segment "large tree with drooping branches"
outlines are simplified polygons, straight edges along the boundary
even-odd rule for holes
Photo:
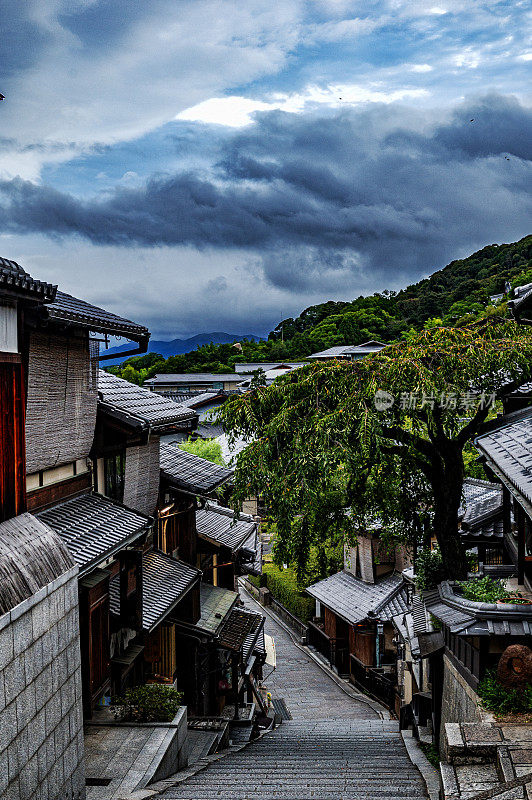
[[[244,436],[251,444],[239,455],[234,484],[237,504],[252,493],[263,495],[278,523],[277,553],[280,559],[293,563],[302,576],[311,546],[322,542],[334,531],[342,530],[350,537],[366,519],[377,516],[386,524],[398,525],[416,517],[419,509],[429,518],[441,551],[445,572],[449,577],[462,578],[467,575],[467,562],[457,526],[464,474],[464,451],[490,414],[493,401],[532,378],[532,332],[502,318],[490,318],[470,327],[429,329],[353,363],[314,364],[288,373],[269,387],[258,387],[249,393],[229,399],[220,413],[228,436]]]

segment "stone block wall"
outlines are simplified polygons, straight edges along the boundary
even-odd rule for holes
[[[445,752],[444,732],[446,723],[456,723],[461,722],[482,723],[484,718],[478,704],[480,699],[474,690],[457,670],[447,655],[444,655],[444,671],[441,718],[440,737],[440,751]]]
[[[77,577],[75,566],[0,618],[0,797],[4,800],[80,800],[85,797],[83,722],[82,716]]]

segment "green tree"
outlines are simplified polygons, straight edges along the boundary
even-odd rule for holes
[[[252,442],[238,457],[235,479],[235,499],[238,504],[251,494],[263,494],[278,521],[277,553],[286,561],[297,564],[298,574],[303,575],[312,545],[326,537],[330,518],[350,531],[376,515],[390,524],[410,510],[411,516],[430,514],[446,575],[465,578],[468,566],[458,530],[458,511],[461,501],[464,472],[464,449],[490,414],[490,400],[530,379],[532,375],[532,335],[529,329],[494,317],[485,322],[462,328],[431,328],[352,364],[315,364],[287,374],[268,387],[229,399],[220,412],[229,437],[243,436]]]

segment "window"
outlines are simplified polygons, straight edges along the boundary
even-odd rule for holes
[[[0,352],[13,353],[18,353],[18,325],[17,310],[16,306],[2,303],[0,306]]]
[[[214,381],[212,384],[212,389],[215,390],[223,390],[224,386],[223,382],[218,381]]]
[[[105,495],[116,502],[123,502],[124,492],[125,462],[125,453],[122,452],[114,455],[105,457],[104,462]]]

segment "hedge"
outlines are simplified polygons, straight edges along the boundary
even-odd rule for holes
[[[263,572],[267,577],[267,586],[274,598],[284,606],[293,614],[304,622],[308,622],[314,615],[315,611],[315,604],[313,600],[302,592],[297,582],[296,576],[291,568],[281,569],[271,562],[266,562],[263,566]],[[249,579],[257,588],[260,584],[260,579],[253,576],[249,576]]]

